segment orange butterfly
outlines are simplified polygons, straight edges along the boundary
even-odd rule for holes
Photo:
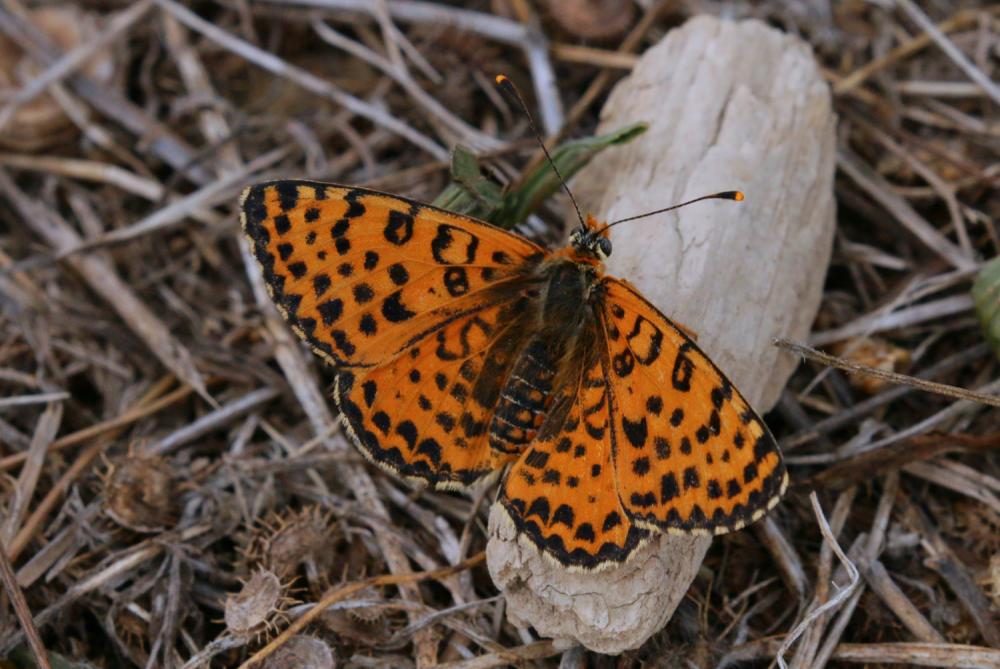
[[[274,302],[297,334],[337,370],[334,396],[348,432],[366,457],[393,474],[438,488],[460,489],[512,462],[498,497],[515,526],[551,558],[572,569],[597,569],[624,561],[655,532],[720,534],[744,527],[775,505],[787,486],[787,476],[773,436],[740,394],[692,340],[626,282],[603,274],[603,259],[612,252],[607,232],[591,217],[571,234],[567,247],[551,252],[520,236],[472,218],[373,190],[306,181],[281,180],[251,186],[241,195],[242,221]]]

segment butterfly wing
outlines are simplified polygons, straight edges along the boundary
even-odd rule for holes
[[[391,361],[370,370],[345,370],[338,375],[334,394],[347,427],[364,454],[385,469],[408,480],[447,489],[461,488],[496,470],[499,464],[490,449],[488,429],[502,391],[502,385],[529,331],[523,321],[532,311],[532,301],[522,298],[496,304],[489,304],[449,321],[433,337],[422,340]]]
[[[627,514],[638,526],[676,533],[720,534],[739,529],[761,517],[782,496],[788,481],[781,455],[769,430],[747,402],[696,344],[627,283],[606,276],[601,281],[604,296],[599,314],[610,370],[608,377],[613,406],[612,457],[618,496]]]
[[[648,540],[649,532],[631,523],[617,495],[612,458],[612,404],[596,321],[591,321],[567,360],[566,369],[573,371],[563,382],[550,411],[536,438],[511,468],[502,486],[500,501],[518,532],[524,534],[550,558],[569,569],[594,570],[625,561],[633,551]]]
[[[348,430],[364,455],[390,472],[444,489],[461,487],[496,469],[486,430],[508,370],[529,329],[521,321],[530,314],[533,301],[523,296],[533,265],[545,255],[543,249],[525,239],[485,223],[375,191],[307,181],[275,181],[249,187],[242,196],[242,222],[273,299],[295,332],[338,370],[334,395]]]
[[[777,502],[788,482],[778,449],[766,427],[727,379],[689,338],[626,283],[605,276],[596,289],[604,298],[595,302],[591,325],[567,359],[567,368],[581,371],[563,384],[552,409],[535,440],[511,468],[499,497],[513,525],[549,557],[569,569],[598,570],[624,561],[656,531],[684,534],[721,534],[751,523]]]
[[[338,368],[376,366],[394,358],[420,338],[432,335],[449,319],[474,307],[483,300],[474,295],[523,274],[545,254],[542,248],[524,238],[479,221],[391,195],[365,189],[306,181],[287,180],[261,183],[246,189],[241,199],[241,220],[274,301],[293,329],[316,353]]]

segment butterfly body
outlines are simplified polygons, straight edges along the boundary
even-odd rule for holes
[[[517,528],[549,557],[570,569],[599,569],[624,561],[655,532],[722,533],[750,523],[775,504],[788,483],[778,450],[762,421],[694,342],[624,281],[605,275],[602,262],[612,249],[606,232],[591,218],[571,235],[568,246],[550,253],[526,239],[479,221],[375,191],[306,181],[277,181],[249,187],[242,198],[243,223],[275,302],[296,332],[338,370],[334,394],[347,430],[367,458],[401,477],[443,489],[464,488],[509,466],[498,499]]]

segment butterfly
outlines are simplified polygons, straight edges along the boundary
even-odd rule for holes
[[[608,233],[591,215],[571,234],[567,246],[551,252],[524,237],[475,219],[374,190],[309,181],[281,180],[253,185],[241,197],[241,220],[273,300],[293,330],[337,371],[333,394],[347,431],[366,458],[403,479],[442,489],[463,489],[506,468],[498,499],[513,524],[547,556],[571,570],[598,570],[625,561],[655,533],[720,534],[751,524],[777,503],[788,481],[779,450],[767,427],[725,376],[685,333],[627,282],[604,274],[603,261],[613,250]]]

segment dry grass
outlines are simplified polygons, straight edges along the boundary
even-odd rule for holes
[[[413,491],[362,463],[339,429],[326,395],[332,376],[297,343],[270,306],[238,232],[235,197],[246,184],[272,176],[301,176],[374,186],[430,201],[446,184],[448,147],[457,141],[487,153],[496,172],[511,178],[533,154],[523,119],[490,86],[493,74],[507,72],[530,96],[544,130],[578,137],[592,130],[603,97],[640,51],[697,11],[760,18],[810,41],[831,85],[839,118],[838,228],[834,259],[812,342],[862,364],[902,362],[908,375],[994,395],[1000,390],[997,356],[983,344],[967,291],[981,260],[1000,254],[1000,85],[1000,11],[984,2],[756,2],[646,3],[615,34],[586,38],[588,14],[564,20],[521,0],[463,3],[477,13],[460,15],[451,4],[316,0],[84,0],[76,4],[103,21],[76,46],[54,43],[23,19],[23,0],[0,4],[0,30],[29,64],[0,106],[0,462],[4,472],[0,540],[7,554],[0,652],[32,664],[31,645],[92,666],[237,667],[291,625],[307,634],[269,647],[269,666],[294,666],[307,656],[319,667],[497,666],[579,667],[768,666],[789,630],[834,596],[840,605],[810,619],[784,659],[794,668],[855,665],[1000,666],[1000,412],[995,408],[874,382],[859,387],[839,370],[803,363],[768,421],[784,447],[796,486],[776,512],[753,529],[716,541],[693,588],[667,628],[638,651],[609,659],[535,639],[504,622],[503,605],[480,562],[488,500]],[[847,590],[847,570],[822,538],[806,494],[816,488],[832,529],[861,575]]]

